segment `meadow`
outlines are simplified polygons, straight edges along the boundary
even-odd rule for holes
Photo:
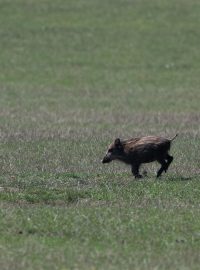
[[[200,190],[199,185],[200,175],[200,89],[200,59],[199,48],[200,2],[196,0],[100,0],[57,0],[0,0],[0,205],[0,262],[2,270],[26,270],[45,269],[56,270],[135,269],[139,270],[168,269],[199,270],[200,260]],[[148,173],[142,180],[134,180],[129,167],[116,161],[106,166],[100,162],[108,146],[116,137],[125,138],[149,135],[159,135],[171,138],[176,134],[180,134],[173,143],[171,150],[174,160],[167,173],[159,179],[154,178],[159,165],[155,163],[142,166]]]

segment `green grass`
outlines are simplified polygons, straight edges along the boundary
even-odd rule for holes
[[[14,269],[18,270],[49,269],[55,270],[78,269],[94,270],[99,269],[199,269],[200,227],[200,192],[199,188],[200,140],[199,128],[200,114],[199,104],[200,66],[199,43],[200,3],[196,0],[177,0],[173,1],[159,0],[113,0],[109,1],[87,0],[60,0],[56,1],[44,0],[0,0],[0,141],[0,253],[1,269],[6,270]],[[173,143],[171,151],[174,160],[167,173],[158,180],[154,177],[159,164],[144,165],[142,169],[147,170],[147,177],[139,181],[134,180],[129,167],[117,162],[105,166],[100,163],[109,143],[116,137],[124,138],[151,134],[172,137],[178,132],[179,136]]]

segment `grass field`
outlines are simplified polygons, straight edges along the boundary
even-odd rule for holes
[[[199,185],[200,175],[200,89],[200,59],[199,48],[200,2],[196,0],[109,0],[57,0],[0,0],[0,196],[0,262],[2,270],[22,270],[49,269],[56,270],[79,269],[83,270],[108,269],[147,269],[179,269],[188,270],[199,269],[200,261],[200,190]],[[125,138],[146,135],[160,135],[171,138],[178,132],[179,136],[173,143],[171,152],[175,159],[167,173],[158,180],[154,177],[159,164],[144,165],[148,176],[139,181],[134,180],[129,167],[117,162],[102,166],[101,160],[109,144],[116,137]]]

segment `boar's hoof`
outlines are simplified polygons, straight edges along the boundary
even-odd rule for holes
[[[134,178],[138,179],[143,178],[143,176],[139,174],[134,176],[136,177]]]

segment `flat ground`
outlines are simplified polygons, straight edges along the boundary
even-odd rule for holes
[[[44,0],[0,0],[0,204],[0,252],[1,270],[66,269],[174,269],[199,269],[200,261],[200,190],[199,186],[200,160],[200,75],[199,33],[200,17],[200,2],[196,0],[134,0],[101,0],[60,0],[56,1]],[[155,179],[155,172],[159,165],[155,163],[143,167],[147,172],[147,177],[140,181],[134,180],[128,167],[117,162],[102,166],[101,160],[109,143],[116,137],[126,138],[144,135],[161,135],[171,138],[178,132],[179,136],[173,143],[171,151],[174,161],[169,170],[160,180]]]

